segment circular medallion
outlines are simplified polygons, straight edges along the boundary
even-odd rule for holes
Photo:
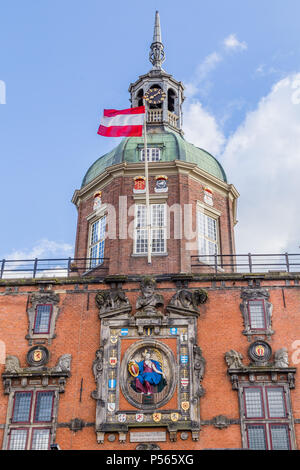
[[[272,353],[272,351],[270,345],[264,341],[255,341],[250,345],[248,353],[249,353],[249,357],[254,361],[257,362],[266,362],[270,360]]]
[[[45,365],[49,360],[49,352],[47,348],[43,346],[35,346],[28,351],[27,356],[27,363],[31,366],[36,366],[34,367]]]
[[[129,403],[140,409],[154,409],[156,410],[168,402],[174,393],[177,379],[176,372],[176,365],[173,353],[165,343],[157,341],[145,339],[146,340],[136,342],[127,349],[121,364],[121,375],[120,383],[122,391]],[[161,414],[156,411],[153,415],[153,420],[158,423],[161,419]]]

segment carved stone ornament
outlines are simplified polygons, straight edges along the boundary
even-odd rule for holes
[[[142,443],[137,445],[136,450],[140,451],[151,450],[160,450],[160,446],[158,444],[150,443]]]
[[[34,340],[44,338],[48,340],[49,345],[55,337],[55,327],[57,318],[59,314],[59,309],[58,305],[60,299],[59,294],[55,293],[52,291],[45,291],[43,292],[35,292],[30,295],[29,300],[29,307],[27,308],[28,320],[28,334],[26,335],[26,339],[29,340],[29,345],[32,345]],[[49,324],[49,331],[41,334],[34,331],[35,324],[36,310],[38,305],[51,305],[51,312]]]
[[[265,318],[266,328],[259,330],[259,334],[264,334],[270,337],[274,332],[272,329],[272,311],[273,307],[269,300],[269,293],[267,289],[263,288],[243,288],[241,292],[242,303],[240,305],[240,309],[243,317],[244,327],[243,334],[249,337],[249,341],[251,341],[251,335],[258,335],[258,330],[251,328],[251,324],[249,316],[249,301],[258,300],[262,300],[265,314]]]
[[[37,367],[44,366],[49,360],[49,352],[47,348],[43,346],[35,346],[28,351],[26,358],[29,365],[30,366]]]
[[[227,364],[229,370],[232,369],[244,369],[245,367],[242,362],[243,357],[242,354],[234,350],[231,350],[225,353],[225,360]]]
[[[167,308],[168,311],[176,311],[181,314],[186,315],[192,315],[199,316],[198,306],[207,302],[208,296],[207,291],[203,289],[197,289],[191,290],[183,288],[177,291],[176,293],[171,299]]]
[[[277,383],[283,380],[288,383],[290,389],[295,387],[295,378],[296,368],[289,368],[287,352],[286,348],[282,348],[277,351],[274,356],[275,361],[271,362],[272,351],[268,343],[261,341],[256,341],[250,345],[249,351],[249,355],[252,361],[248,366],[242,365],[242,355],[232,349],[225,354],[225,360],[228,367],[228,374],[231,379],[233,389],[238,391],[240,379],[243,381],[247,380],[251,383],[259,382],[263,380],[264,382]]]
[[[59,358],[55,367],[47,367],[42,365],[38,366],[33,366],[24,368],[20,366],[20,362],[17,356],[10,355],[6,357],[5,369],[2,375],[5,390],[5,394],[9,394],[11,392],[13,384],[13,380],[17,379],[21,379],[21,385],[25,387],[30,379],[34,378],[40,380],[41,384],[45,386],[49,383],[49,378],[57,378],[59,391],[60,393],[64,392],[64,388],[66,383],[66,379],[71,375],[70,371],[72,354],[64,354]]]
[[[230,419],[223,415],[217,415],[219,416],[214,417],[212,421],[213,426],[217,428],[218,429],[224,429],[228,427],[231,423]]]
[[[96,390],[92,392],[91,396],[95,399],[101,399],[101,387],[102,383],[103,365],[103,361],[104,349],[105,348],[101,347],[96,351],[96,358],[93,362],[93,364],[92,368],[95,380],[97,386]]]
[[[152,278],[146,277],[142,279],[140,287],[142,294],[137,299],[136,303],[136,307],[137,311],[136,316],[152,316],[161,317],[163,316],[162,312],[158,310],[159,307],[163,307],[164,303],[164,299],[162,295],[155,293],[156,285],[156,281]]]
[[[270,359],[272,355],[272,350],[270,346],[267,342],[258,340],[258,341],[253,342],[250,346],[248,352],[250,358],[253,362],[254,364],[259,365],[266,365]]]
[[[129,347],[124,356],[121,367],[121,389],[127,401],[136,407],[145,409],[152,408],[156,409],[162,406],[169,401],[175,390],[176,374],[175,360],[172,351],[163,343],[156,341],[147,340],[140,342],[140,341]]]
[[[288,353],[287,348],[282,348],[278,350],[274,353],[275,367],[281,368],[285,368],[289,367]]]
[[[194,379],[196,387],[196,391],[195,395],[194,400],[198,398],[203,396],[205,393],[205,391],[202,385],[202,381],[204,376],[206,362],[203,356],[202,355],[202,351],[200,347],[196,345],[193,346],[194,362]]]
[[[127,297],[125,293],[122,289],[118,288],[112,288],[107,290],[99,290],[96,295],[95,300],[96,304],[99,309],[99,315],[100,319],[102,318],[111,317],[125,313],[129,313],[132,308]]]

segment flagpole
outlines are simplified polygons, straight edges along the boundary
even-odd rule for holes
[[[147,107],[146,100],[144,100],[145,109],[144,122],[144,152],[145,162],[146,194],[146,211],[147,233],[147,246],[148,260],[148,264],[151,264],[151,252],[152,248],[151,243],[151,224],[150,209],[149,186],[148,168],[147,147],[147,136],[146,129],[147,111]]]

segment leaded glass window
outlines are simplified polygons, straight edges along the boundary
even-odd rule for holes
[[[245,404],[246,414],[247,418],[262,418],[264,415],[262,396],[261,389],[259,388],[245,388],[244,392],[245,396]]]
[[[266,329],[265,315],[264,300],[249,300],[248,304],[249,318],[250,328],[253,329]]]
[[[31,407],[32,397],[32,392],[16,392],[15,395],[13,413],[12,422],[16,423],[17,422],[23,422],[21,423],[29,422],[30,418]]]
[[[270,418],[285,418],[286,416],[286,410],[285,403],[284,392],[282,387],[274,388],[276,387],[270,387],[266,389],[267,397],[268,409],[268,413]]]
[[[46,450],[49,448],[50,430],[51,429],[47,429],[37,428],[38,429],[33,429],[32,436],[32,440],[31,449],[34,450]]]
[[[48,305],[44,304],[46,305],[37,305],[34,326],[34,333],[39,334],[44,333],[48,333],[50,328],[50,322],[52,310],[52,305]]]
[[[53,391],[45,392],[37,392],[36,399],[35,413],[34,420],[36,422],[47,422],[51,421],[54,395]]]
[[[271,424],[270,426],[271,442],[272,450],[289,450],[290,448],[290,442],[288,426],[284,424]]]
[[[26,448],[27,441],[28,431],[27,429],[11,429],[10,434],[8,449],[11,450],[25,450]]]
[[[267,448],[266,438],[265,427],[264,425],[248,425],[247,427],[248,443],[249,449],[256,450],[266,450]]]
[[[242,429],[245,429],[246,433],[245,441],[248,448],[258,450],[270,449],[278,450],[291,449],[290,427],[292,426],[291,419],[291,413],[287,413],[287,403],[285,395],[290,390],[283,386],[275,386],[265,385],[243,387],[244,412],[242,415]],[[279,423],[274,420],[280,419]]]
[[[59,393],[54,390],[32,390],[28,391],[16,391],[11,396],[12,403],[8,410],[12,410],[12,417],[7,421],[13,425],[8,424],[6,431],[6,448],[12,450],[45,450],[49,449],[52,430],[54,425],[54,414],[55,394]]]

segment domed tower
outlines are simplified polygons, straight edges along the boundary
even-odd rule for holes
[[[151,45],[149,58],[153,68],[129,86],[131,107],[143,106],[145,94],[152,88],[161,89],[167,97],[160,104],[148,103],[146,107],[147,149],[151,235],[151,262],[149,264],[146,217],[145,153],[143,137],[127,137],[115,148],[95,161],[84,176],[81,189],[75,191],[72,201],[78,207],[78,220],[75,253],[75,258],[85,260],[82,274],[109,275],[124,274],[128,275],[143,274],[186,273],[208,271],[217,263],[217,270],[227,270],[235,250],[233,229],[236,222],[236,204],[238,193],[233,185],[229,184],[221,164],[210,153],[187,142],[183,137],[182,124],[182,104],[184,100],[184,86],[163,70],[162,64],[165,59],[164,47],[162,42],[159,15],[156,11],[153,41]]]

